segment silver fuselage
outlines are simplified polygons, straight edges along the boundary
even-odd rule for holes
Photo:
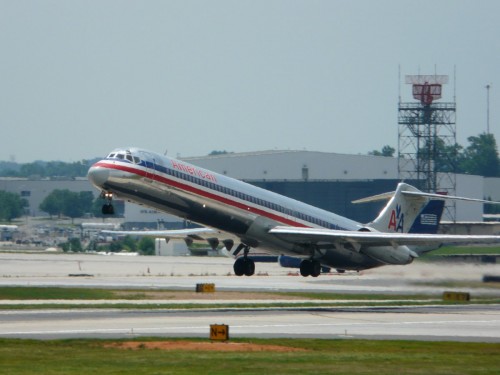
[[[139,204],[145,205],[196,223],[222,231],[237,237],[245,244],[253,248],[259,248],[271,253],[305,257],[310,255],[305,245],[286,242],[268,233],[269,229],[281,225],[300,227],[313,227],[354,231],[360,230],[364,225],[349,219],[290,198],[268,191],[252,185],[181,161],[140,149],[131,148],[126,150],[117,150],[91,167],[88,174],[89,180],[100,190],[112,193],[118,197]],[[337,268],[358,270],[384,265],[381,262],[360,252],[339,245],[317,251],[315,256],[323,264]],[[116,157],[121,154],[128,153],[126,157]]]

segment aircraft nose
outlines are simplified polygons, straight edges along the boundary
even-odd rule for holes
[[[109,170],[105,168],[98,166],[92,166],[89,170],[87,176],[90,182],[94,185],[98,187],[102,187],[107,181],[109,177]]]

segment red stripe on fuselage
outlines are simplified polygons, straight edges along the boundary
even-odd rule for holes
[[[300,223],[266,211],[218,195],[186,184],[157,175],[156,173],[134,168],[120,164],[110,164],[103,162],[96,162],[93,166],[109,168],[135,174],[164,184],[176,188],[210,199],[215,200],[221,203],[240,209],[245,212],[260,215],[287,225],[299,227],[308,227],[307,225]]]

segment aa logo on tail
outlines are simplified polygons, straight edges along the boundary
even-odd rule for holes
[[[396,232],[403,232],[404,222],[404,213],[402,213],[401,205],[399,204],[398,204],[395,209],[392,210],[388,227],[389,230],[392,230]]]

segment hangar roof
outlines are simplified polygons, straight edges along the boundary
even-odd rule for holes
[[[367,155],[355,155],[299,150],[271,150],[266,151],[220,154],[222,155],[183,158],[188,162],[234,178],[249,180],[343,180],[397,179],[397,158]]]

